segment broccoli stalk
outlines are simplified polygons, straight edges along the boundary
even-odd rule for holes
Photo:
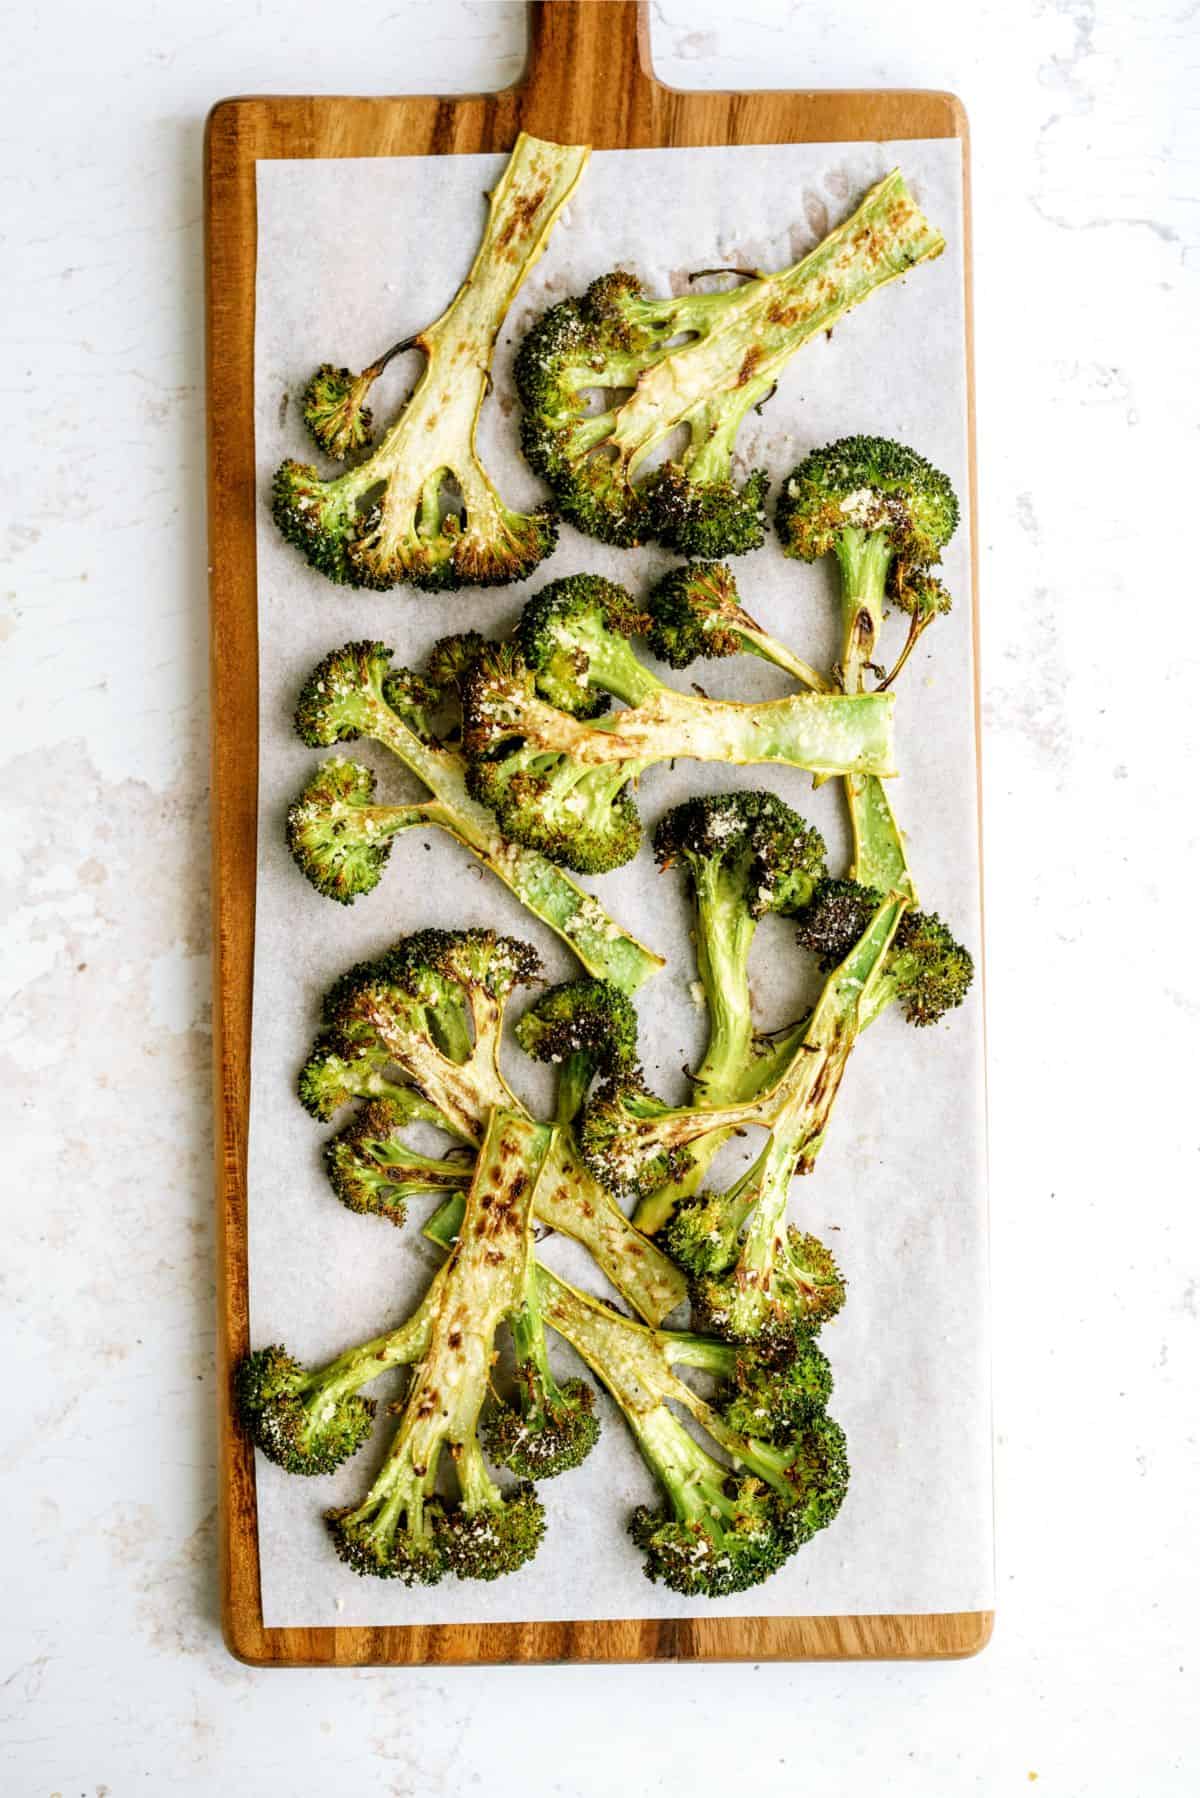
[[[549,144],[522,133],[490,199],[487,226],[469,274],[443,316],[407,341],[423,350],[427,363],[403,409],[375,452],[339,477],[325,481],[313,466],[286,460],[274,476],[273,509],[277,526],[319,572],[337,582],[384,590],[404,581],[427,591],[523,580],[554,547],[557,529],[546,512],[524,515],[505,506],[479,459],[475,441],[479,413],[490,386],[494,343],[516,293],[541,253],[557,216],[582,175],[589,153],[586,147]],[[363,400],[375,367],[346,382],[327,364],[309,385],[304,406],[310,428],[337,451],[364,441]]]
[[[686,1170],[691,1146],[713,1132],[759,1124],[770,1131],[766,1146],[743,1178],[725,1193],[704,1192],[680,1203],[667,1229],[667,1246],[691,1276],[695,1315],[707,1326],[736,1340],[769,1342],[781,1351],[841,1306],[844,1285],[830,1256],[816,1241],[784,1226],[790,1177],[810,1172],[822,1145],[846,1061],[857,1038],[889,1004],[898,1004],[910,1022],[927,1026],[963,1000],[972,978],[972,960],[935,916],[912,912],[898,895],[880,895],[847,881],[823,881],[801,916],[799,939],[819,956],[829,976],[784,1074],[772,1089],[739,1105],[670,1110],[634,1086],[609,1085],[590,1102],[582,1121],[582,1146],[590,1166],[614,1188],[648,1194]]]
[[[842,1431],[825,1413],[833,1386],[829,1362],[810,1336],[786,1359],[703,1335],[646,1329],[572,1288],[535,1261],[528,1287],[528,1302],[541,1324],[562,1335],[614,1396],[667,1499],[669,1514],[656,1516],[642,1506],[632,1521],[633,1538],[648,1551],[647,1574],[683,1591],[714,1596],[757,1583],[836,1515],[848,1478]],[[453,1247],[463,1227],[464,1200],[448,1199],[425,1225],[424,1234],[447,1250]],[[669,1406],[681,1407],[728,1453],[738,1472],[711,1457],[675,1417]],[[706,1402],[674,1372],[678,1366],[697,1370],[718,1382],[712,1402]]]
[[[478,1148],[493,1107],[523,1113],[499,1067],[505,1002],[514,985],[534,979],[539,963],[529,946],[483,929],[452,932],[429,930],[404,938],[378,960],[354,966],[335,983],[324,1003],[324,1027],[300,1076],[300,1097],[313,1114],[325,1120],[356,1097],[378,1102],[379,1068],[389,1068],[389,1096],[412,1116],[434,1121],[458,1143]],[[548,1146],[535,1201],[538,1222],[578,1240],[638,1313],[657,1323],[684,1300],[687,1283],[673,1263],[632,1225],[610,1193],[585,1170],[572,1133],[559,1129]],[[395,1197],[373,1204],[378,1192],[358,1167],[350,1190],[355,1209],[379,1209],[396,1219]],[[374,1136],[352,1125],[352,1146],[363,1160],[373,1157]],[[459,1168],[454,1163],[439,1182],[430,1177],[428,1190],[458,1180]],[[384,1162],[377,1166],[378,1185],[386,1188],[390,1169]]]
[[[497,1329],[520,1307],[531,1253],[530,1219],[538,1172],[552,1133],[526,1118],[498,1108],[489,1120],[465,1206],[463,1226],[454,1252],[436,1289],[427,1345],[414,1372],[398,1428],[382,1468],[361,1505],[329,1511],[327,1522],[339,1555],[355,1572],[430,1584],[450,1571],[463,1578],[493,1579],[516,1569],[534,1555],[544,1530],[544,1513],[530,1485],[504,1493],[488,1473],[478,1433],[480,1414],[487,1395]],[[453,1506],[436,1496],[443,1451],[450,1456],[459,1497]]]
[[[838,564],[843,637],[838,676],[843,692],[862,692],[865,672],[874,668],[885,606],[889,598],[909,613],[911,622],[906,646],[879,690],[890,688],[927,624],[949,607],[949,595],[927,569],[938,561],[958,522],[958,502],[949,479],[912,450],[890,440],[856,436],[811,453],[788,477],[777,508],[776,523],[785,554],[811,562],[832,553]],[[869,773],[853,772],[845,782],[854,840],[852,879],[883,891],[897,891],[915,902],[916,892],[904,845],[885,787]]]
[[[797,1157],[814,1158],[845,1061],[870,998],[869,983],[878,976],[904,906],[902,901],[870,894],[871,906],[864,931],[828,978],[781,1078],[762,1095],[714,1106],[666,1107],[634,1083],[610,1082],[589,1101],[581,1122],[581,1144],[588,1166],[618,1194],[645,1196],[686,1169],[691,1146],[713,1132],[759,1126],[770,1130],[796,1116],[807,1121]]]
[[[798,1377],[780,1376],[782,1403],[776,1408],[772,1379],[760,1367],[747,1371],[736,1411],[726,1412],[702,1399],[673,1369],[678,1363],[737,1378],[738,1361],[698,1338],[651,1331],[572,1289],[539,1265],[535,1272],[544,1320],[571,1345],[616,1401],[667,1503],[660,1513],[641,1505],[631,1520],[631,1535],[646,1553],[646,1575],[688,1595],[722,1596],[760,1583],[837,1515],[849,1481],[843,1432],[817,1400],[788,1429],[783,1423],[798,1388],[824,1385],[810,1357]],[[687,1413],[730,1459],[720,1462],[697,1441],[671,1407]],[[773,1417],[774,1441],[749,1433],[744,1426],[761,1410]]]
[[[757,1035],[752,1016],[749,983],[749,956],[760,919],[771,912],[792,916],[807,904],[825,871],[825,845],[820,835],[771,792],[746,792],[690,800],[665,815],[655,831],[654,850],[661,870],[681,863],[688,875],[695,903],[697,967],[708,1010],[709,1035],[705,1056],[692,1074],[693,1103],[709,1106],[747,1099],[772,1086],[784,1070],[794,1049],[795,1027],[768,1041]],[[651,1236],[665,1225],[679,1200],[694,1193],[728,1132],[713,1132],[691,1147],[688,1170],[642,1201],[634,1220]]]
[[[590,973],[631,993],[663,966],[662,960],[614,922],[599,903],[535,850],[511,843],[502,836],[490,811],[468,794],[463,756],[434,737],[427,716],[454,679],[442,681],[388,668],[392,652],[380,643],[356,642],[326,656],[303,684],[296,715],[297,732],[313,748],[365,737],[384,745],[426,787],[432,797],[420,804],[385,807],[374,805],[375,776],[359,764],[335,758],[318,769],[288,813],[288,844],[297,865],[321,893],[347,903],[375,886],[387,861],[393,836],[412,827],[441,827],[496,875],[522,904],[565,941]],[[454,639],[435,650],[434,668],[469,657],[474,645]]]
[[[721,659],[743,653],[754,654],[791,675],[801,687],[817,693],[836,691],[838,687],[766,631],[742,606],[734,575],[726,563],[693,562],[669,571],[655,584],[646,603],[650,624],[646,636],[653,654],[674,669],[684,669],[698,659]]]
[[[393,1367],[412,1364],[426,1353],[441,1288],[448,1274],[443,1268],[414,1314],[398,1329],[348,1350],[320,1370],[306,1370],[280,1344],[251,1353],[240,1362],[234,1376],[234,1411],[248,1437],[268,1459],[292,1473],[306,1475],[329,1474],[358,1451],[370,1432],[376,1408],[373,1399],[359,1397],[362,1388]]]
[[[513,645],[484,649],[462,681],[464,736],[471,792],[494,811],[505,835],[540,851],[551,861],[583,871],[599,872],[620,865],[637,851],[641,823],[627,789],[653,763],[678,757],[738,764],[777,763],[824,772],[892,772],[891,716],[872,708],[888,695],[803,695],[752,705],[681,694],[658,679],[634,654],[627,639],[650,625],[623,590],[598,577],[580,576],[554,583],[525,607]],[[614,696],[627,708],[606,717],[600,715]]]
[[[739,490],[732,465],[738,432],[749,410],[767,399],[791,355],[869,294],[942,250],[945,241],[926,221],[896,170],[868,192],[858,209],[808,255],[789,269],[757,277],[728,292],[648,299],[633,276],[615,272],[592,284],[582,299],[565,300],[547,312],[521,346],[515,373],[523,405],[522,440],[529,461],[555,491],[565,516],[593,537],[625,547],[653,537],[683,553],[710,557],[745,552],[763,543],[766,471],[756,469]],[[651,473],[653,453],[681,426],[689,439],[683,453]],[[589,410],[588,395],[600,389],[609,397],[600,411]]]

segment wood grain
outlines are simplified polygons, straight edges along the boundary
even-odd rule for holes
[[[209,116],[205,141],[215,960],[215,1068],[221,1489],[220,1569],[225,1637],[231,1653],[252,1665],[392,1665],[574,1661],[959,1657],[981,1650],[991,1635],[992,1613],[677,1621],[633,1621],[426,1627],[265,1629],[260,1604],[254,1455],[232,1424],[229,1401],[229,1369],[248,1347],[246,1175],[256,864],[256,756],[258,710],[253,348],[256,241],[255,162],[261,158],[360,157],[507,151],[521,128],[545,137],[609,148],[951,137],[962,140],[966,174],[967,128],[961,104],[949,94],[912,91],[685,93],[663,86],[651,74],[645,8],[626,0],[547,0],[531,7],[528,66],[521,82],[500,94],[446,98],[248,97],[221,101]],[[974,518],[973,404],[971,505]]]

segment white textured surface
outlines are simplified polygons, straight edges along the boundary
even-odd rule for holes
[[[678,86],[940,84],[964,95],[975,133],[998,1446],[999,1618],[994,1646],[965,1666],[255,1674],[227,1660],[214,1627],[211,1233],[209,1181],[199,129],[210,100],[232,91],[481,90],[513,78],[522,57],[520,6],[361,0],[344,32],[313,1],[161,5],[118,0],[103,8],[9,12],[3,75],[8,561],[1,614],[6,827],[1,851],[7,1354],[0,1744],[5,1798],[280,1792],[299,1798],[410,1798],[479,1787],[495,1794],[724,1793],[734,1779],[767,1791],[918,1798],[1040,1790],[1070,1798],[1172,1798],[1196,1790],[1198,1236],[1195,969],[1186,934],[1197,880],[1195,647],[1186,534],[1194,505],[1200,166],[1198,19],[1188,0],[1070,0],[884,10],[873,0],[795,5],[663,0],[653,19],[658,73]]]

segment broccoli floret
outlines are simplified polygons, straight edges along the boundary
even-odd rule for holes
[[[697,1155],[714,1136],[753,1124],[768,1129],[767,1144],[745,1174],[729,1190],[683,1197],[666,1229],[666,1246],[691,1277],[695,1314],[710,1328],[734,1340],[770,1343],[781,1350],[833,1314],[844,1300],[843,1281],[828,1251],[813,1238],[787,1228],[784,1221],[792,1176],[811,1172],[825,1138],[843,1072],[858,1035],[891,1003],[899,1003],[914,1024],[932,1023],[963,998],[971,977],[971,961],[937,918],[909,911],[903,901],[842,881],[824,881],[800,915],[800,939],[831,971],[781,1077],[772,1088],[741,1103],[658,1109],[639,1089],[612,1084],[587,1103],[580,1138],[589,1167],[615,1191],[657,1192],[681,1157]]]
[[[775,523],[786,554],[811,562],[832,553],[837,560],[841,579],[844,634],[841,673],[846,691],[860,690],[864,670],[872,665],[890,579],[894,590],[939,560],[958,523],[958,501],[948,478],[911,449],[887,439],[853,436],[811,453],[787,478],[778,504]]]
[[[290,853],[317,891],[346,905],[375,887],[390,856],[393,836],[407,829],[437,822],[427,806],[379,806],[375,804],[376,778],[372,770],[339,756],[321,764],[288,810],[285,837]]]
[[[532,1254],[530,1223],[534,1192],[552,1132],[516,1114],[497,1109],[490,1119],[466,1201],[463,1227],[451,1258],[436,1284],[427,1342],[415,1367],[400,1423],[383,1467],[361,1505],[329,1511],[326,1518],[338,1553],[357,1573],[430,1584],[450,1571],[462,1578],[492,1579],[522,1566],[536,1550],[544,1530],[543,1510],[529,1486],[505,1493],[488,1473],[477,1429],[487,1395],[497,1329],[520,1307]],[[443,1452],[452,1463],[458,1499],[453,1504],[436,1495]]]
[[[397,1330],[351,1349],[320,1370],[308,1371],[279,1344],[246,1355],[234,1373],[234,1412],[250,1440],[272,1461],[292,1473],[311,1475],[330,1473],[357,1452],[370,1433],[376,1407],[373,1399],[360,1396],[362,1388],[392,1368],[412,1363],[426,1351],[437,1297],[446,1276],[443,1272],[410,1319]]]
[[[347,903],[376,885],[397,832],[424,826],[443,829],[487,866],[525,906],[567,942],[589,973],[632,992],[663,965],[660,959],[614,922],[600,904],[534,849],[508,842],[485,806],[468,794],[466,765],[461,754],[434,735],[430,720],[442,705],[453,703],[460,681],[486,645],[474,632],[444,639],[433,648],[425,673],[391,667],[391,651],[380,642],[353,642],[323,658],[304,683],[296,713],[296,728],[303,741],[316,748],[366,737],[383,744],[425,787],[431,797],[419,804],[384,806],[375,803],[375,779],[367,767],[338,759],[319,767],[288,815],[287,843],[298,866],[319,892]]]
[[[463,1141],[479,1143],[491,1107],[518,1108],[498,1068],[504,1004],[514,986],[535,980],[541,963],[528,945],[485,929],[446,931],[430,929],[404,938],[377,960],[354,965],[335,982],[324,1002],[325,1023],[372,1037],[377,1048],[437,1110],[442,1127]]]
[[[368,1027],[350,1025],[321,1031],[300,1072],[297,1093],[305,1109],[319,1121],[328,1121],[353,1099],[384,1099],[403,1112],[405,1120],[439,1124],[442,1115],[407,1083],[388,1076],[390,1056]]]
[[[644,1195],[665,1183],[661,1171],[710,1135],[756,1124],[769,1132],[765,1146],[745,1174],[727,1191],[684,1200],[667,1230],[667,1245],[692,1276],[692,1297],[699,1316],[732,1339],[767,1343],[781,1351],[835,1311],[842,1301],[842,1280],[826,1251],[812,1239],[787,1230],[784,1220],[792,1176],[810,1172],[822,1145],[845,1066],[871,1001],[903,904],[890,898],[876,907],[860,940],[829,977],[778,1081],[760,1096],[721,1106],[651,1110],[642,1095],[612,1086],[589,1102],[582,1124],[582,1148],[593,1171],[617,1191],[622,1186]]]
[[[247,1355],[235,1372],[236,1411],[247,1434],[269,1459],[293,1473],[316,1475],[331,1472],[360,1449],[370,1432],[375,1412],[374,1400],[329,1384],[326,1369],[314,1374],[307,1371],[279,1344]],[[370,1368],[365,1377],[373,1377],[377,1369]]]
[[[409,1121],[406,1107],[381,1098],[359,1108],[349,1125],[325,1145],[324,1156],[328,1178],[339,1201],[353,1212],[378,1214],[396,1225],[404,1224],[408,1198],[467,1187],[471,1178],[471,1164],[461,1159],[461,1150],[440,1158],[421,1154],[406,1145],[400,1132]]]
[[[829,1249],[812,1235],[790,1226],[775,1238],[769,1258],[752,1283],[745,1276],[752,1257],[734,1257],[732,1271],[698,1274],[691,1287],[695,1323],[733,1342],[756,1344],[788,1357],[807,1341],[810,1333],[836,1317],[845,1302],[845,1281]],[[686,1207],[673,1222],[672,1230],[686,1217]]]
[[[943,583],[925,569],[910,567],[897,560],[890,569],[887,593],[890,600],[909,616],[909,626],[905,642],[893,666],[880,685],[880,690],[886,690],[894,684],[923,633],[936,618],[948,614],[952,608],[952,597]]]
[[[526,1011],[517,1023],[515,1035],[522,1049],[535,1060],[555,1065],[558,1078],[556,1121],[566,1125],[574,1120],[596,1075],[609,1078],[628,1073],[638,1066],[638,1016],[629,998],[610,983],[581,978],[547,990]]]
[[[683,669],[698,659],[720,659],[743,653],[754,654],[791,674],[801,686],[815,692],[831,691],[831,683],[769,634],[743,607],[733,573],[725,563],[693,562],[669,571],[653,588],[646,605],[651,623],[646,636],[653,653],[672,668]]]
[[[520,346],[515,375],[523,407],[522,441],[528,460],[553,488],[566,517],[593,537],[626,547],[654,537],[683,554],[711,558],[751,551],[763,542],[767,472],[756,468],[739,487],[733,462],[739,429],[750,409],[767,399],[785,363],[805,341],[828,329],[862,298],[945,247],[913,201],[898,171],[870,191],[856,211],[807,257],[783,272],[755,277],[732,291],[649,299],[631,274],[611,273],[547,312]],[[678,456],[653,470],[653,456],[680,427],[687,431],[687,445]],[[598,412],[588,402],[597,391],[606,396]]]
[[[394,345],[373,363],[357,374],[344,367],[322,364],[311,378],[301,398],[301,414],[317,446],[333,459],[340,461],[368,446],[372,439],[373,415],[366,401],[370,389],[396,355],[415,346],[415,339],[404,339]]]
[[[425,930],[403,939],[375,960],[353,966],[334,983],[324,1001],[324,1027],[301,1077],[301,1095],[314,1115],[327,1118],[353,1097],[383,1098],[403,1108],[404,1118],[434,1123],[457,1143],[478,1145],[492,1107],[520,1110],[499,1066],[505,1004],[513,986],[533,981],[540,965],[530,946],[485,929],[455,931]],[[576,1238],[639,1314],[658,1321],[686,1297],[686,1283],[671,1261],[634,1227],[610,1194],[581,1165],[572,1133],[557,1131],[536,1200],[538,1222]],[[459,1175],[456,1160],[414,1164],[411,1152],[400,1144],[389,1151],[403,1157],[425,1190]],[[361,1158],[351,1164],[351,1203],[367,1203]],[[609,1014],[628,1031],[631,1023],[615,998]],[[601,1009],[592,1011],[592,1041],[599,1050]],[[611,1066],[621,1065],[620,1039],[605,1053]],[[361,1152],[362,1137],[352,1124],[352,1145]],[[346,1166],[339,1154],[330,1163],[331,1174]]]
[[[951,603],[943,585],[928,573],[957,527],[959,504],[949,479],[913,450],[887,439],[855,436],[813,452],[791,473],[777,508],[777,528],[787,554],[811,561],[832,553],[839,566],[842,640],[837,682],[845,692],[861,691],[868,669],[879,674],[878,692],[890,688],[926,626]],[[895,821],[887,788],[872,775],[852,775],[844,782],[854,839],[853,878],[917,902],[903,835]],[[888,598],[911,615],[908,639],[889,676],[876,663],[885,604]],[[780,646],[767,643],[762,651],[783,666]]]
[[[895,1002],[908,1022],[919,1027],[934,1024],[963,1002],[973,981],[974,963],[969,951],[959,944],[937,914],[908,909],[902,915],[879,976],[866,999],[863,1023],[870,1023],[887,1006]],[[803,916],[797,933],[800,944],[816,955],[825,969],[835,967],[861,936],[880,895],[853,882],[828,880],[819,884],[812,903]]]
[[[836,1515],[849,1483],[843,1432],[823,1409],[822,1389],[828,1394],[828,1369],[811,1357],[799,1372],[790,1367],[773,1373],[765,1356],[742,1364],[721,1345],[645,1328],[575,1291],[540,1266],[535,1270],[544,1318],[572,1346],[616,1400],[664,1497],[664,1509],[637,1508],[630,1523],[633,1540],[646,1552],[646,1575],[688,1595],[721,1596],[759,1584]],[[712,1404],[705,1401],[673,1370],[680,1363],[724,1375],[725,1389]],[[730,1459],[723,1463],[700,1444],[672,1407],[688,1414]],[[760,1433],[743,1427],[760,1411],[764,1427]]]
[[[683,694],[660,681],[632,654],[626,633],[640,617],[626,595],[606,581],[576,579],[538,596],[518,627],[517,642],[481,652],[462,682],[464,742],[472,794],[494,811],[504,835],[538,850],[550,860],[586,872],[603,872],[631,859],[640,841],[640,820],[628,788],[654,763],[683,757],[739,764],[779,763],[822,773],[891,771],[891,717],[868,711],[882,696],[802,695],[750,705]],[[627,705],[609,719],[590,716],[612,694]],[[546,698],[543,688],[567,701],[568,710]]]
[[[515,1354],[515,1390],[513,1403],[499,1404],[484,1418],[484,1441],[493,1462],[522,1478],[534,1481],[555,1476],[579,1466],[597,1442],[601,1427],[594,1411],[594,1391],[586,1381],[575,1377],[560,1382],[550,1365],[538,1283],[532,1262],[523,1305],[508,1321]]]
[[[774,1082],[786,1063],[789,1034],[765,1041],[755,1033],[750,1000],[749,958],[759,919],[770,912],[793,916],[804,908],[825,871],[825,844],[819,833],[774,794],[766,791],[715,795],[687,801],[664,816],[655,832],[654,847],[660,869],[683,866],[695,900],[697,965],[709,1019],[709,1038],[704,1058],[692,1074],[693,1103],[715,1105],[748,1098]],[[652,1235],[664,1226],[678,1200],[694,1192],[725,1136],[715,1131],[691,1147],[684,1176],[651,1192],[635,1214],[638,1225]]]
[[[624,588],[599,576],[587,575],[566,576],[551,583],[525,604],[513,637],[525,665],[532,671],[539,696],[576,719],[591,720],[605,713],[612,697],[634,705],[656,693],[659,684],[633,653],[629,639],[646,635],[651,620]]]
[[[402,411],[374,452],[338,478],[324,480],[316,467],[285,460],[273,480],[273,515],[281,532],[325,577],[354,586],[385,589],[403,582],[428,590],[500,584],[525,578],[554,547],[557,527],[546,508],[527,515],[505,506],[477,456],[477,419],[490,386],[494,343],[509,307],[587,162],[587,148],[547,144],[522,133],[490,200],[487,227],[468,277],[442,317],[406,341],[426,355],[425,367]],[[356,378],[325,364],[306,389],[303,414],[321,444],[336,454],[365,443],[370,424],[362,405],[375,368]]]

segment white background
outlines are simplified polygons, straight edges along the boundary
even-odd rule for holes
[[[230,91],[488,90],[518,73],[524,25],[519,5],[363,0],[340,19],[315,1],[6,9],[3,81],[7,565],[0,616],[5,825],[0,841],[6,1307],[1,1789],[15,1798],[282,1792],[293,1798],[421,1798],[442,1791],[564,1796],[757,1790],[913,1798],[1040,1791],[1069,1798],[1171,1798],[1197,1789],[1197,1344],[1200,1339],[1195,968],[1188,927],[1196,912],[1195,508],[1200,25],[1189,0],[1025,0],[886,9],[876,1],[661,0],[652,23],[658,73],[678,86],[933,85],[962,93],[975,130],[1000,1612],[992,1648],[967,1665],[254,1674],[226,1658],[215,1626],[200,185],[200,124],[209,102]]]

